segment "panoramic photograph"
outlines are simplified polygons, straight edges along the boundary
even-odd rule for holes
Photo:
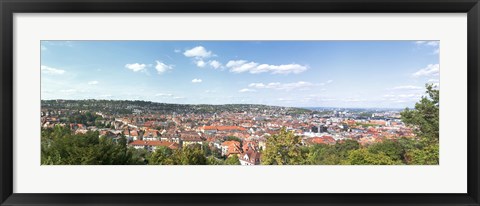
[[[44,41],[40,41],[41,59],[41,116],[41,165],[236,165],[240,166],[271,165],[439,165],[439,106],[440,72],[439,56],[440,40],[382,41],[168,41]]]

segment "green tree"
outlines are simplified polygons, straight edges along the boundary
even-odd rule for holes
[[[427,96],[422,97],[420,101],[415,104],[415,109],[413,110],[405,109],[401,114],[403,122],[410,126],[414,127],[415,134],[420,141],[420,144],[410,144],[405,154],[405,160],[407,164],[430,165],[435,165],[439,164],[439,90],[435,88],[432,84],[426,84]]]
[[[240,163],[239,159],[237,155],[231,155],[225,160],[225,164],[228,165],[240,165]]]
[[[128,147],[131,152],[132,159],[137,160],[138,160],[137,164],[149,164],[149,161],[151,153],[149,152],[145,149],[137,149]]]
[[[435,144],[431,144],[419,149],[418,148],[412,149],[406,152],[405,157],[408,164],[413,165],[435,165],[439,164],[439,147],[438,143],[433,143]]]
[[[212,155],[212,150],[209,145],[208,142],[204,142],[206,141],[202,142],[201,146],[201,150],[203,151],[204,156],[206,156],[207,157]]]
[[[226,138],[225,136],[225,141],[236,141],[241,142],[243,141],[239,138],[235,136],[227,136]]]
[[[171,156],[172,156],[173,152],[172,149],[169,148],[164,146],[160,146],[162,147],[158,147],[152,154],[151,153],[148,159],[148,163],[152,165],[171,165],[175,164],[175,163]]]
[[[359,149],[360,148],[360,144],[357,141],[348,139],[342,142],[340,142],[334,145],[334,149],[339,156],[343,159],[347,158],[350,151]]]
[[[90,131],[85,134],[71,134],[68,128],[57,127],[52,131],[48,131],[42,132],[41,161],[42,164],[64,165],[115,165],[138,164],[144,164],[143,160],[132,155],[134,148],[128,148],[126,144],[119,144],[108,138],[99,138],[99,133]]]
[[[404,160],[403,159],[405,152],[401,144],[392,140],[385,140],[382,142],[376,143],[371,145],[368,147],[368,151],[375,154],[379,154],[382,153],[388,156],[392,159],[396,161],[400,160]]]
[[[415,128],[416,133],[421,139],[421,140],[427,144],[439,142],[439,90],[434,88],[433,84],[427,84],[426,87],[427,91],[426,92],[428,96],[423,96],[420,101],[415,104],[415,109],[413,110],[406,108],[401,114],[402,121],[406,124]]]
[[[226,162],[222,159],[217,158],[213,156],[209,156],[208,158],[207,156],[207,164],[210,165],[224,165],[225,163]]]
[[[348,159],[345,163],[347,164],[356,165],[394,165],[401,164],[401,162],[400,161],[396,161],[387,155],[382,152],[376,154],[368,151],[369,150],[365,148],[361,148],[361,149],[350,151]]]
[[[334,154],[333,155],[333,151],[332,146],[324,144],[319,144],[311,146],[310,145],[309,150],[310,150],[308,154],[307,159],[308,164],[319,165],[333,165],[338,163],[338,161],[336,160],[338,156]]]
[[[184,149],[178,149],[174,151],[173,157],[175,164],[184,165],[205,165],[207,164],[207,160],[202,150],[201,145],[197,144],[192,144],[194,145],[189,145],[185,147],[182,148]]]
[[[337,144],[333,145],[320,144],[309,147],[310,150],[307,156],[307,164],[320,165],[336,165],[343,164],[348,158],[349,152],[360,148],[359,142],[352,140],[347,140],[343,142],[338,142]]]
[[[222,150],[216,147],[211,147],[211,155],[217,158],[222,158]]]
[[[262,164],[269,165],[296,165],[304,163],[301,147],[300,149],[300,137],[296,136],[291,132],[287,132],[285,128],[282,128],[280,133],[267,138],[267,145],[262,157]]]

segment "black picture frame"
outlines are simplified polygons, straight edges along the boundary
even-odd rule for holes
[[[76,0],[71,1],[63,0],[0,0],[1,20],[0,44],[1,80],[0,98],[1,102],[0,143],[0,187],[1,205],[251,205],[407,205],[480,205],[479,180],[479,150],[480,146],[478,140],[480,128],[479,121],[479,95],[480,89],[479,57],[480,38],[479,33],[480,7],[479,0],[319,0],[159,0],[86,0],[82,1]],[[258,12],[273,13],[314,13],[318,12],[343,13],[467,13],[468,23],[468,175],[467,194],[306,194],[250,194],[246,193],[236,194],[29,194],[13,193],[13,122],[13,109],[16,105],[13,101],[13,14],[18,13],[118,13],[154,13],[158,12],[173,13],[205,13],[209,12],[216,13],[234,12],[241,13],[254,13]]]

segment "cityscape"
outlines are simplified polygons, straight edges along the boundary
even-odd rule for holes
[[[41,147],[41,165],[318,165],[439,165],[439,51],[440,41],[413,41],[41,41],[42,54]]]

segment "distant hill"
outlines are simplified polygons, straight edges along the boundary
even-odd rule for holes
[[[311,113],[313,111],[309,109],[290,107],[274,106],[255,104],[226,104],[220,105],[198,104],[179,104],[159,103],[155,102],[134,100],[135,101],[125,100],[92,100],[42,100],[41,103],[42,109],[52,109],[57,110],[61,109],[78,110],[85,110],[103,112],[107,112],[113,114],[131,114],[136,112],[149,113],[199,113],[213,114],[227,111],[237,113],[241,113],[246,112],[255,113],[262,112],[260,113],[293,114]]]

